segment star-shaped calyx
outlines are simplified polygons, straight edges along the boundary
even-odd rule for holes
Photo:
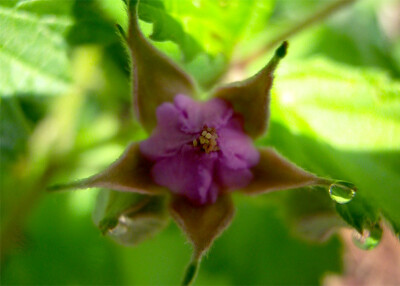
[[[192,79],[183,71],[151,45],[139,30],[137,15],[137,1],[133,1],[130,11],[130,25],[126,40],[132,59],[133,105],[138,120],[149,133],[149,138],[141,142],[130,144],[120,158],[104,171],[91,177],[65,186],[76,188],[100,187],[123,192],[139,193],[148,198],[123,207],[102,224],[105,232],[115,229],[118,225],[126,223],[127,218],[136,219],[142,211],[151,212],[154,201],[161,197],[169,197],[168,210],[174,220],[186,234],[194,248],[193,262],[189,268],[186,282],[193,278],[197,263],[216,237],[230,224],[234,214],[234,208],[230,195],[235,189],[247,195],[255,195],[275,191],[321,184],[326,185],[327,181],[305,171],[288,161],[271,148],[256,148],[252,141],[265,133],[268,127],[270,94],[273,78],[273,73],[279,62],[286,54],[288,45],[285,41],[276,51],[269,63],[259,72],[249,79],[219,87],[211,92],[208,101],[199,101],[196,97],[196,89]],[[123,215],[124,220],[117,219]]]

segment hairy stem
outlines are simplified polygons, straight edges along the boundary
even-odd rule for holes
[[[277,45],[302,31],[311,26],[327,18],[339,10],[353,3],[358,0],[339,0],[329,4],[325,7],[301,21],[295,24],[282,33],[278,35],[272,39],[259,49],[254,52],[245,58],[233,64],[233,68],[236,69],[238,68],[241,69],[251,62],[272,49]]]

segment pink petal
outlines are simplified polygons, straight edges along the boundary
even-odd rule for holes
[[[156,162],[152,170],[152,175],[155,182],[170,189],[173,193],[185,196],[194,204],[199,205],[211,202],[216,199],[215,193],[218,193],[218,189],[212,186],[212,173],[214,162],[217,157],[212,154],[209,156],[205,156],[191,146],[184,146],[181,151],[174,156],[163,159]]]
[[[259,160],[259,154],[257,150],[254,146],[252,141],[250,137],[248,136],[240,129],[241,127],[238,123],[238,118],[230,119],[230,124],[225,127],[218,130],[218,137],[219,135],[218,143],[220,147],[222,154],[221,163],[227,167],[231,169],[237,169],[248,168],[253,166],[257,164]]]
[[[246,187],[251,181],[253,179],[253,175],[249,169],[243,169],[237,170],[231,169],[224,167],[219,167],[221,166],[217,167],[217,179],[219,183],[223,188],[230,189],[238,189]]]
[[[185,116],[184,123],[187,131],[192,132],[200,132],[205,125],[216,128],[222,125],[226,124],[233,114],[233,111],[229,104],[221,99],[212,99],[206,102],[201,102],[195,101],[189,97],[182,95],[177,95],[174,102],[178,109],[182,111]]]
[[[181,146],[190,143],[195,139],[195,135],[188,134],[181,131],[182,124],[180,122],[181,112],[171,103],[163,103],[157,110],[157,126],[150,137],[146,140],[140,143],[140,150],[146,157],[152,160],[156,160],[162,158],[175,155],[179,150]]]

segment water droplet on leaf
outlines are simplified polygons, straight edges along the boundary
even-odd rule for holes
[[[351,201],[354,197],[356,193],[356,189],[354,185],[350,183],[341,181],[339,181],[330,185],[329,190],[329,194],[331,198],[331,199],[340,204],[345,204]]]
[[[361,249],[366,250],[370,250],[375,248],[379,243],[381,239],[382,235],[382,229],[378,226],[373,227],[372,230],[364,229],[361,235],[359,232],[355,231],[353,235],[353,243],[358,247]]]

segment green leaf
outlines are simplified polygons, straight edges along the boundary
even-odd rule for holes
[[[349,181],[355,184],[357,188],[357,192],[352,202],[347,206],[338,208],[350,208],[350,213],[348,221],[352,218],[354,222],[348,222],[350,226],[359,228],[365,224],[363,217],[368,217],[369,213],[374,214],[378,213],[378,210],[390,221],[395,229],[399,225],[400,219],[398,208],[400,204],[400,197],[398,191],[400,184],[400,179],[398,175],[400,171],[400,152],[396,151],[389,152],[365,151],[345,151],[335,148],[312,137],[292,133],[288,128],[272,120],[268,140],[264,141],[264,144],[273,145],[286,157],[300,166],[321,176]],[[325,189],[326,195],[329,190]],[[364,211],[368,213],[362,214]]]
[[[0,27],[7,27],[0,30],[0,96],[10,96],[18,94],[27,94],[34,93],[40,95],[57,95],[63,92],[70,83],[71,77],[69,70],[69,61],[67,55],[67,45],[63,36],[66,30],[71,24],[71,19],[68,17],[62,17],[46,14],[39,14],[37,9],[35,12],[22,9],[26,6],[21,4],[21,10],[18,6],[14,8],[0,6]]]
[[[393,53],[392,45],[390,37],[387,32],[388,29],[384,23],[382,15],[376,11],[390,8],[390,0],[386,4],[373,1],[365,1],[356,4],[346,14],[341,17],[333,18],[329,21],[316,29],[313,45],[307,45],[308,52],[313,53],[326,54],[333,60],[356,66],[373,67],[378,67],[386,70],[393,76],[400,77],[400,70]],[[341,51],[341,47],[346,47],[346,52]],[[387,23],[391,23],[386,18]]]
[[[96,0],[98,5],[101,10],[105,15],[107,17],[113,22],[119,25],[126,33],[128,29],[128,14],[127,10],[126,1],[120,0]]]
[[[235,46],[245,35],[249,36],[252,33],[259,32],[261,28],[265,28],[265,23],[268,19],[273,7],[273,1],[264,1],[252,0],[244,1],[240,0],[222,1],[207,0],[195,1],[165,0],[164,2],[166,11],[172,16],[181,22],[185,30],[195,38],[199,43],[203,43],[208,54],[215,55],[221,53],[229,58]]]
[[[362,233],[365,228],[369,228],[380,223],[380,218],[379,213],[376,207],[374,207],[365,200],[359,193],[352,201],[346,204],[337,204],[336,209],[343,219],[350,225],[355,228],[358,232]]]
[[[179,22],[166,12],[163,2],[160,0],[143,0],[139,2],[139,18],[146,22],[153,23],[153,31],[149,38],[155,41],[167,41],[169,40],[176,43],[182,51],[185,61],[190,61],[201,52],[205,52],[200,45],[193,37],[185,32],[180,22]]]
[[[70,16],[72,7],[75,1],[63,1],[41,0],[23,0],[19,1],[15,7],[19,10],[23,10],[38,15],[38,16],[49,15],[57,16],[61,20],[64,16],[67,21]]]
[[[124,245],[135,245],[151,237],[163,229],[168,224],[168,219],[165,196],[146,196],[128,192],[120,192],[104,190],[99,193],[96,207],[93,216],[95,222],[103,234],[107,234],[116,241]]]
[[[322,59],[317,59],[307,62],[302,62],[280,69],[281,73],[277,78],[272,109],[273,120],[282,124],[293,134],[283,139],[285,132],[271,134],[274,146],[286,156],[319,175],[347,181],[354,183],[359,190],[357,196],[362,196],[372,208],[381,210],[393,224],[400,224],[400,215],[396,206],[400,205],[400,196],[398,190],[400,183],[400,113],[400,83],[389,79],[386,75],[378,71],[365,69],[355,69]]]
[[[236,45],[240,40],[249,38],[255,34],[263,32],[266,26],[273,7],[273,0],[261,1],[252,0],[244,1],[239,0],[229,1],[218,1],[210,0],[194,1],[164,0],[160,1],[142,0],[139,4],[139,15],[142,20],[153,23],[153,34],[149,37],[156,41],[170,41],[168,42],[156,42],[155,45],[181,64],[197,81],[202,88],[209,89],[215,85],[226,72],[228,61]]]
[[[390,80],[384,73],[378,71],[354,69],[344,65],[336,64],[320,58],[305,62],[294,63],[279,70],[275,84],[276,95],[273,101],[275,105],[273,115],[289,127],[291,131],[304,134],[324,141],[337,148],[349,150],[398,150],[400,143],[400,82]]]
[[[74,20],[74,24],[69,31],[67,38],[68,43],[73,46],[89,44],[97,44],[103,46],[109,45],[122,40],[118,32],[116,24],[124,26],[126,25],[124,16],[123,7],[120,0],[116,1],[116,5],[110,9],[110,5],[106,2],[99,0],[87,0],[85,1],[76,1],[73,6],[72,13]]]

